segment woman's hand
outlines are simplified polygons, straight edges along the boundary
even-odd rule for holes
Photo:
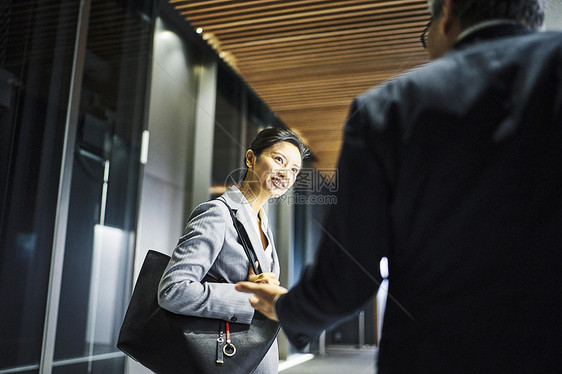
[[[275,273],[270,272],[258,274],[258,275],[255,274],[252,267],[250,265],[248,277],[248,281],[255,283],[268,284],[279,286],[280,282],[276,279],[276,277]]]
[[[278,317],[275,308],[275,303],[278,297],[288,292],[288,290],[279,286],[268,284],[258,284],[251,282],[240,282],[236,284],[236,290],[241,292],[252,293],[252,295],[249,299],[252,306],[257,310],[267,317],[275,321],[278,321]]]

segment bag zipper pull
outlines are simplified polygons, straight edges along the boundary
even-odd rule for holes
[[[223,347],[223,352],[225,356],[231,357],[235,355],[236,351],[236,347],[232,344],[230,339],[229,322],[226,322],[226,343]]]
[[[224,362],[223,352],[225,340],[223,336],[223,333],[222,324],[221,322],[221,327],[219,332],[219,336],[217,339],[217,348],[216,363],[219,364],[223,364]]]

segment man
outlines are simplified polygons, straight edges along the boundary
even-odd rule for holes
[[[544,0],[429,0],[431,22],[427,30],[427,47],[432,61],[362,95],[354,101],[346,124],[339,164],[340,184],[336,206],[330,211],[314,265],[305,270],[300,281],[287,295],[284,288],[241,283],[237,289],[255,294],[250,299],[254,307],[273,319],[278,319],[294,346],[302,348],[328,326],[361,309],[376,293],[380,279],[379,262],[384,255],[389,259],[389,292],[378,358],[378,373],[560,373],[562,369],[562,300],[562,33],[536,31],[543,23]]]

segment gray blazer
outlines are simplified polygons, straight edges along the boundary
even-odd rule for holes
[[[195,316],[221,319],[226,321],[249,324],[253,318],[254,310],[249,301],[249,295],[235,290],[235,283],[247,279],[250,265],[246,254],[238,239],[228,208],[220,201],[212,200],[198,205],[191,215],[184,233],[181,237],[160,282],[158,297],[160,306],[174,313]],[[267,258],[260,239],[253,226],[252,218],[241,204],[248,203],[237,187],[231,187],[220,198],[225,200],[235,213],[237,219],[245,228],[263,272],[272,272],[279,276],[279,261],[273,241],[270,243],[273,249],[273,262]],[[254,373],[277,373],[278,354],[275,342],[260,366]],[[207,274],[226,283],[200,283]],[[268,238],[274,238],[268,227]]]

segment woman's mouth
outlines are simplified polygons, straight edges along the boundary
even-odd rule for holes
[[[285,189],[285,185],[281,179],[274,177],[272,177],[271,180],[272,185],[276,188],[279,189]]]

